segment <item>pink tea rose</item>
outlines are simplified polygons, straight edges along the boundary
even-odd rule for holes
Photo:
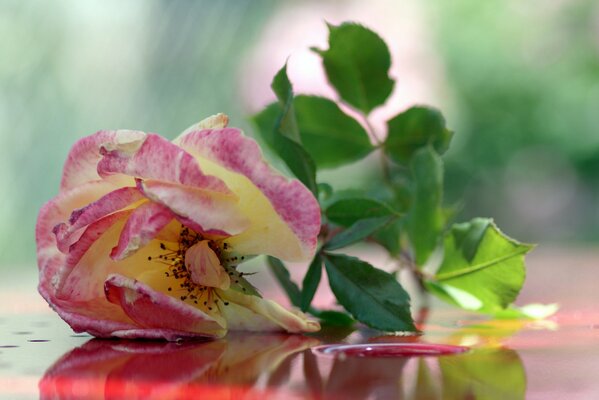
[[[129,130],[101,131],[80,140],[71,149],[64,167],[59,194],[43,206],[38,217],[36,229],[37,253],[40,276],[39,291],[54,310],[77,332],[86,331],[98,337],[153,338],[221,337],[229,330],[307,332],[318,331],[319,325],[298,311],[291,311],[270,300],[263,299],[236,268],[253,255],[271,255],[287,261],[307,261],[314,254],[320,227],[320,208],[312,193],[298,181],[285,178],[266,163],[256,142],[235,128],[227,128],[228,117],[220,113],[192,126],[172,142],[155,134]]]

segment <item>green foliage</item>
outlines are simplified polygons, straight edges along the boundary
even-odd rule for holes
[[[392,275],[356,258],[343,255],[325,254],[325,264],[331,288],[337,299],[355,318],[371,327],[385,331],[416,331],[409,310],[409,296],[402,287]]]
[[[285,292],[291,304],[298,308],[302,307],[302,292],[296,283],[291,280],[290,274],[286,267],[279,259],[272,257],[268,257],[267,262],[269,268],[271,272],[277,280]],[[334,310],[320,310],[310,306],[309,305],[306,309],[309,313],[318,318],[323,324],[335,326],[350,326],[355,323],[354,319],[346,313]]]
[[[336,103],[328,99],[320,97],[300,95],[291,100],[287,112],[283,112],[281,117],[281,130],[284,135],[297,142],[301,142],[319,168],[328,168],[337,167],[361,159],[374,149],[364,128],[355,120],[343,112]],[[261,131],[275,125],[282,106],[273,103],[254,118]],[[268,138],[263,135],[266,142],[274,148],[274,137]]]
[[[398,163],[408,165],[413,155],[420,149],[430,144],[433,146],[437,153],[442,154],[448,149],[453,133],[445,127],[445,121],[441,113],[435,109],[424,107],[413,107],[401,113],[387,122],[388,134],[384,144],[384,149],[391,159]]]
[[[271,87],[276,96],[283,111],[280,118],[279,125],[279,133],[296,142],[301,143],[293,104],[294,98],[291,82],[288,80],[286,65],[278,71],[278,72],[273,79]]]
[[[300,306],[301,310],[305,312],[309,309],[312,300],[315,294],[321,279],[322,273],[322,263],[323,263],[321,255],[317,253],[314,258],[310,264],[307,272],[303,280],[302,287]]]
[[[311,304],[322,277],[322,269],[324,264],[330,286],[339,303],[358,321],[376,329],[387,331],[415,331],[410,310],[410,298],[396,278],[398,270],[391,274],[357,258],[332,252],[360,242],[378,243],[386,249],[392,259],[412,272],[422,288],[457,306],[506,318],[543,317],[554,311],[555,307],[538,305],[519,308],[512,305],[525,280],[524,256],[533,247],[518,242],[502,234],[490,219],[480,218],[448,228],[447,223],[452,213],[443,204],[444,167],[441,155],[448,149],[453,133],[446,127],[444,118],[438,110],[426,107],[412,107],[387,122],[387,139],[382,142],[369,139],[383,136],[373,132],[367,116],[372,109],[384,103],[393,88],[393,82],[388,76],[390,61],[388,49],[380,37],[361,25],[345,23],[337,27],[330,26],[329,50],[319,51],[327,76],[343,101],[358,110],[364,118],[364,125],[343,112],[337,103],[327,98],[300,95],[295,97],[284,66],[275,77],[271,86],[278,99],[253,118],[262,138],[288,166],[290,170],[316,194],[320,190],[319,201],[324,214],[319,248],[304,276],[301,291],[279,259],[269,258],[270,268],[293,305],[332,325],[351,325],[355,321],[347,314],[332,310],[316,310]],[[340,167],[358,160],[372,152],[379,156],[380,173],[372,179],[372,188],[363,187],[336,192],[333,185],[316,181],[316,168]],[[437,261],[439,255],[437,272],[431,276],[428,271]]]
[[[394,214],[390,207],[376,200],[364,197],[361,198],[355,197],[354,198],[340,199],[329,206],[326,210],[326,217],[332,222],[347,227],[362,219],[390,216]]]
[[[343,112],[335,102],[322,97],[300,95],[296,97],[294,102],[301,139],[306,149],[314,159],[319,168],[326,168],[337,167],[360,159],[370,153],[374,148],[371,144],[366,131],[357,121]]]
[[[354,224],[331,239],[323,247],[322,249],[330,251],[339,249],[361,241],[374,233],[394,220],[394,217],[376,217],[374,218],[370,218],[358,220]]]
[[[324,67],[329,81],[346,103],[367,114],[376,107],[384,103],[392,91],[395,82],[387,75],[391,62],[390,54],[386,44],[376,33],[360,25],[352,23],[344,23],[339,26],[329,25],[329,50],[315,50],[322,58]]]
[[[413,195],[413,204],[407,218],[407,229],[412,245],[416,264],[422,266],[436,248],[439,242],[444,225],[444,220],[441,205],[442,201],[443,175],[442,162],[440,158],[430,146],[426,146],[416,152],[410,165],[414,182]]]
[[[293,305],[297,307],[301,307],[301,292],[299,288],[296,283],[291,280],[291,277],[289,272],[283,263],[278,259],[274,257],[268,257],[268,265],[270,270],[281,286],[284,290],[288,298]]]
[[[491,220],[478,218],[467,223],[455,224],[445,239],[444,248],[445,254],[442,264],[434,277],[435,293],[446,299],[448,298],[464,308],[488,312],[495,312],[505,308],[514,301],[522,286],[525,278],[524,255],[531,250],[534,246],[518,242],[504,235]]]
[[[317,196],[318,190],[316,183],[316,168],[314,162],[308,153],[299,142],[299,134],[293,108],[293,92],[286,74],[286,65],[276,75],[272,85],[273,89],[279,98],[279,103],[271,105],[253,118],[254,122],[265,141],[286,164],[292,173]]]

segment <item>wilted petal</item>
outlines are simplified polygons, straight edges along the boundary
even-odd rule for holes
[[[104,338],[113,337],[113,332],[123,331],[127,331],[138,328],[134,322],[125,314],[121,307],[108,302],[103,297],[86,301],[74,301],[55,298],[51,304],[52,308],[57,312],[62,319],[68,323],[75,332],[87,332],[95,336]]]
[[[320,207],[311,192],[297,180],[288,180],[274,170],[266,163],[256,142],[244,136],[238,129],[225,128],[192,131],[178,138],[175,142],[196,157],[204,171],[220,177],[239,198],[239,206],[251,222],[251,227],[239,235],[227,240],[238,252],[246,254],[268,254],[291,261],[307,260],[314,252],[320,227]]]
[[[318,322],[311,320],[305,315],[298,311],[291,311],[286,309],[274,301],[261,298],[257,296],[247,295],[242,294],[233,290],[229,290],[220,294],[222,298],[229,302],[229,306],[221,307],[221,311],[225,319],[230,330],[253,331],[286,331],[290,333],[313,332],[320,330],[320,326]]]
[[[119,135],[118,131],[110,130],[103,130],[81,139],[74,144],[69,153],[63,169],[63,173],[60,186],[61,192],[75,188],[85,183],[101,179],[97,172],[97,165],[102,156],[99,151],[102,145],[116,141]],[[136,131],[128,131],[131,132],[136,132],[135,135],[140,136],[145,135],[145,133]]]
[[[220,129],[224,128],[228,125],[229,119],[227,115],[222,113],[218,113],[220,114],[213,115],[209,117],[204,119],[198,123],[196,123],[187,128],[180,136],[180,137],[185,135],[190,132],[198,130],[209,129]]]
[[[100,219],[89,225],[77,241],[70,246],[67,258],[66,266],[71,267],[75,266],[94,243],[110,228],[119,221],[124,221],[132,214],[133,210],[126,210],[111,214]]]
[[[160,204],[151,202],[146,202],[133,210],[120,234],[118,245],[112,249],[110,257],[115,260],[120,260],[130,256],[140,248],[143,247],[156,237],[159,232],[171,221],[174,219],[174,214],[166,207]]]
[[[60,298],[75,301],[84,301],[98,297],[102,294],[102,284],[110,268],[113,264],[105,252],[107,243],[115,243],[119,233],[132,210],[126,210],[111,214],[89,225],[81,236],[70,248],[61,273],[56,275],[53,279],[58,279],[57,288],[57,294]]]
[[[124,187],[115,190],[103,196],[99,199],[81,208],[75,209],[71,214],[68,223],[62,223],[56,226],[53,230],[57,239],[57,245],[60,251],[66,253],[69,247],[73,242],[74,235],[78,233],[78,230],[96,221],[105,216],[122,209],[144,198],[141,192],[135,187]]]
[[[166,331],[179,332],[173,336],[163,337],[168,340],[175,340],[182,335],[189,336],[222,337],[227,330],[214,319],[198,309],[190,306],[169,296],[156,291],[143,283],[115,274],[108,277],[105,283],[105,291],[107,299],[112,303],[120,305],[128,316],[141,327],[149,331],[156,330],[161,334]]]
[[[185,261],[187,268],[190,272],[192,281],[199,285],[217,288],[225,290],[229,288],[230,284],[230,280],[229,276],[225,270],[221,265],[218,257],[215,253],[209,246],[209,240],[204,240],[195,244],[188,249],[185,254]]]
[[[103,158],[99,162],[97,168],[98,174],[102,177],[107,177],[114,174],[122,174],[145,179],[153,179],[176,183],[223,193],[229,193],[228,187],[217,177],[204,174],[193,157],[182,149],[156,134],[148,134],[137,138],[126,137],[122,142],[116,140],[107,144],[100,149]]]
[[[85,184],[73,189],[62,192],[42,207],[38,216],[36,227],[36,237],[38,265],[40,272],[40,281],[39,290],[49,303],[52,297],[61,285],[63,275],[67,269],[66,264],[67,256],[59,251],[53,230],[56,225],[66,220],[73,209],[82,207],[114,189],[110,183],[97,181]]]
[[[248,227],[249,221],[239,208],[238,199],[234,196],[194,188],[172,183],[162,182],[154,180],[139,180],[138,185],[141,191],[152,201],[162,204],[171,209],[184,224],[189,220],[196,224],[190,227],[197,232],[225,236],[240,233]]]

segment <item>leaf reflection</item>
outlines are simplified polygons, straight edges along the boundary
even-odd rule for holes
[[[296,335],[230,335],[219,341],[172,343],[92,340],[66,354],[48,369],[39,383],[40,399],[95,398],[101,399],[118,398],[137,399],[237,398],[394,399],[525,399],[526,379],[522,363],[517,353],[494,342],[489,346],[475,348],[464,354],[436,357],[332,357],[309,349],[320,344],[322,339]],[[360,338],[369,343],[409,343],[421,341],[422,337],[382,337]],[[486,332],[482,327],[470,326],[464,329],[465,337],[472,338],[477,331]],[[451,342],[465,340],[457,333],[444,339]]]
[[[282,386],[287,383],[291,372],[290,364],[296,353],[320,343],[317,339],[294,335],[251,335],[241,336],[229,335],[223,341],[174,343],[92,340],[66,354],[47,370],[39,383],[40,398],[64,399],[69,398],[190,398],[200,396],[233,398],[260,393],[286,397],[289,391]],[[266,381],[266,387],[259,388]]]
[[[524,399],[526,387],[525,373],[521,360],[515,351],[503,348],[477,349],[458,355],[436,357],[400,358],[339,357],[333,360],[327,359],[333,364],[327,377],[321,377],[318,367],[324,364],[314,362],[314,355],[308,351],[304,352],[304,372],[307,380],[308,388],[314,398],[371,399],[494,399]]]

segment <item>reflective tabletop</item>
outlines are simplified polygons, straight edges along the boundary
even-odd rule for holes
[[[434,303],[429,314],[423,317],[422,336],[394,336],[364,328],[354,329],[328,327],[313,335],[259,334],[229,334],[222,340],[169,343],[145,341],[99,340],[84,334],[76,334],[54,314],[36,293],[34,271],[4,276],[0,285],[0,399],[107,399],[268,398],[395,399],[599,399],[599,251],[547,249],[533,253],[529,260],[528,279],[519,302],[560,302],[560,311],[546,320],[497,320]],[[388,349],[399,349],[419,352],[410,356]],[[347,345],[365,345],[349,352]]]

